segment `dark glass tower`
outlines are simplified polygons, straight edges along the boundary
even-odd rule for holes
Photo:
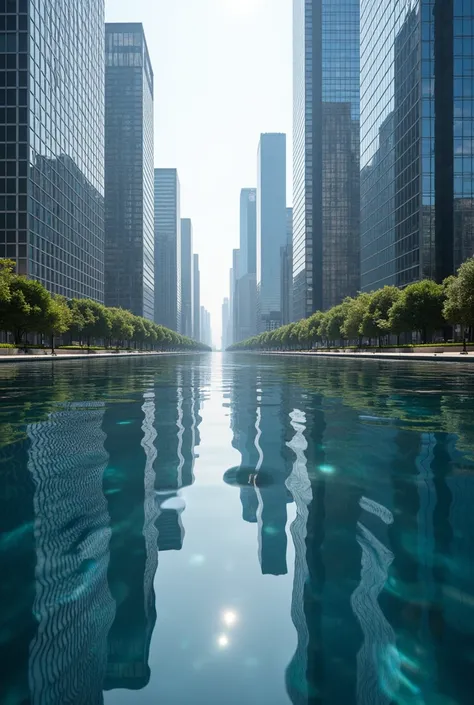
[[[308,316],[316,310],[323,310],[339,303],[345,296],[355,294],[359,287],[359,7],[359,0],[294,0],[294,73],[293,242],[294,320]]]
[[[104,0],[7,0],[0,3],[0,256],[16,260],[18,272],[40,281],[51,291],[70,297],[89,297],[103,302],[104,252],[104,173],[103,166],[104,144]]]
[[[181,229],[180,206],[180,186],[177,169],[155,169],[154,180],[155,218],[154,224],[155,240],[155,322],[163,325],[172,330],[180,331],[181,325]]]
[[[153,74],[142,24],[138,23],[112,23],[106,24],[105,157],[106,240],[105,253],[105,305],[121,307],[152,320],[154,316],[154,236],[153,232],[154,210],[153,177]]]
[[[474,4],[471,0],[416,0],[402,4],[390,1],[382,12],[374,0],[361,0],[361,247],[362,288],[367,291],[389,284],[403,286],[425,277],[441,280],[453,273],[474,250],[474,150],[474,46],[473,42]]]

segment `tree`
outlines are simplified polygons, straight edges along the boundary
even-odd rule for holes
[[[474,328],[474,256],[462,264],[457,273],[457,277],[450,277],[445,283],[445,290],[446,298],[443,310],[446,320],[453,324],[459,324],[472,329]]]
[[[344,336],[342,331],[346,316],[346,312],[347,306],[343,303],[332,308],[327,312],[325,325],[326,329],[326,335],[329,341],[334,342],[338,339],[342,345]]]
[[[390,324],[392,328],[402,332],[410,332],[415,331],[419,332],[424,344],[435,331],[444,327],[445,321],[443,314],[443,309],[445,298],[443,286],[431,280],[424,280],[411,284],[405,288],[398,299],[393,305],[390,312]]]
[[[322,311],[317,311],[308,318],[308,340],[311,346],[311,347],[316,343],[321,341],[321,337],[319,332],[320,328],[324,315]]]
[[[10,292],[10,285],[14,276],[15,263],[13,260],[5,259],[0,259],[0,312],[2,304],[7,304],[10,300],[11,293]]]
[[[362,335],[361,331],[364,318],[368,310],[371,297],[371,295],[367,293],[360,293],[356,298],[348,298],[345,300],[346,304],[346,313],[344,322],[341,328],[341,330],[343,337],[349,340],[358,340],[360,346],[362,343]]]
[[[71,327],[73,320],[73,315],[72,311],[69,307],[65,298],[59,295],[55,295],[51,297],[48,310],[45,316],[43,327],[37,331],[45,334],[49,334],[51,338],[51,346],[53,355],[55,350],[55,336],[61,335],[67,332]]]
[[[16,344],[21,344],[25,335],[31,332],[41,332],[44,328],[51,301],[51,297],[49,293],[41,283],[35,280],[30,280],[22,276],[12,276],[9,286],[10,294],[9,300],[3,302],[0,308],[0,319],[2,328],[12,333]]]
[[[72,307],[76,310],[75,317],[82,323],[81,316],[83,320],[83,326],[81,333],[86,336],[87,346],[90,347],[92,339],[100,339],[105,341],[110,337],[112,327],[110,310],[100,303],[91,300],[83,299],[77,299],[72,302]],[[78,311],[81,315],[79,317]]]
[[[386,286],[370,294],[370,299],[365,312],[363,316],[360,331],[361,335],[370,339],[375,338],[379,338],[379,344],[381,344],[381,337],[391,332],[390,313],[392,307],[402,294],[396,286]]]
[[[108,310],[110,317],[110,321],[111,325],[110,330],[110,336],[115,341],[117,348],[123,345],[124,341],[129,341],[133,338],[134,330],[134,316],[129,312],[120,308],[110,308]]]

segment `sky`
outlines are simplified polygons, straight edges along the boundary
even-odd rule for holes
[[[287,136],[287,205],[292,206],[291,174],[292,170],[292,0],[106,0],[106,20],[143,22],[154,72],[155,152],[155,167],[177,167],[181,185],[181,216],[193,219],[194,251],[199,253],[201,270],[201,303],[211,312],[214,343],[220,346],[222,300],[229,292],[229,270],[232,264],[232,249],[239,246],[239,200],[241,187],[255,187],[257,178],[257,150],[260,132],[285,132]]]

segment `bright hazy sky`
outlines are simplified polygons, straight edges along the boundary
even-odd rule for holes
[[[200,254],[202,304],[211,311],[214,341],[220,345],[222,300],[228,293],[232,248],[239,246],[239,197],[241,187],[256,187],[258,141],[261,132],[287,132],[288,205],[291,206],[292,54],[292,0],[106,0],[106,20],[143,22],[154,71],[155,83],[155,167],[177,167],[181,184],[181,216],[192,218],[194,231],[194,251]]]

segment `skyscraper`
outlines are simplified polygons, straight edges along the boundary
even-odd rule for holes
[[[212,338],[211,321],[210,312],[203,306],[201,306],[201,319],[200,323],[201,331],[201,342],[205,345],[212,346]]]
[[[154,241],[153,226],[154,212],[153,189],[153,74],[142,23],[107,23],[105,33],[106,40],[105,97],[105,303],[109,306],[122,307],[150,320],[154,319]]]
[[[194,310],[193,306],[194,292],[194,285],[193,238],[192,223],[190,219],[182,219],[181,222],[181,320],[181,333],[191,338],[193,337],[193,326]]]
[[[257,298],[257,326],[258,332],[275,329],[281,325],[280,294],[280,248],[286,244],[286,134],[261,134],[258,152],[257,219],[257,256],[256,260]]]
[[[199,254],[193,254],[193,287],[194,291],[193,300],[193,336],[195,340],[199,342],[201,340],[200,319],[200,279],[199,258]]]
[[[389,1],[382,14],[374,0],[361,0],[361,201],[361,258],[362,290],[369,291],[387,284],[402,286],[426,277],[441,281],[456,270],[462,261],[474,253],[474,165],[472,159],[474,142],[473,43],[474,6],[472,2],[421,0],[401,4]],[[386,75],[383,83],[377,77]]]
[[[239,275],[241,277],[247,274],[256,274],[256,225],[257,221],[256,202],[256,188],[242,188],[240,196],[240,268]]]
[[[222,337],[221,341],[222,350],[225,351],[229,345],[228,335],[229,325],[229,298],[225,297],[222,306]]]
[[[239,310],[238,306],[239,302],[238,291],[238,284],[240,273],[240,249],[233,249],[233,265],[231,271],[229,306],[229,314],[230,336],[229,344],[237,342],[238,330]]]
[[[294,305],[293,316],[296,320],[308,316],[314,311],[327,309],[340,302],[345,296],[355,294],[359,287],[359,0],[333,0],[327,3],[316,0],[294,0],[293,31],[294,98],[293,191],[293,253]]]
[[[180,205],[180,186],[177,169],[155,169],[154,183],[155,191],[155,322],[173,330],[179,331],[181,327],[181,228]]]
[[[291,322],[292,318],[293,268],[293,249],[292,245],[293,231],[293,208],[287,208],[286,213],[287,217],[286,222],[286,244],[280,249],[281,263],[281,302],[282,324],[285,325]]]
[[[239,274],[236,284],[235,299],[236,297],[237,315],[234,335],[235,343],[248,338],[256,333],[256,189],[252,188],[241,189],[240,202],[240,243]]]
[[[0,255],[15,260],[18,273],[40,281],[52,292],[71,297],[87,297],[100,301],[104,298],[104,36],[104,0],[65,0],[59,3],[52,0],[24,0],[0,3],[0,20],[2,24],[2,38],[0,44],[0,69],[3,80],[0,96]]]

